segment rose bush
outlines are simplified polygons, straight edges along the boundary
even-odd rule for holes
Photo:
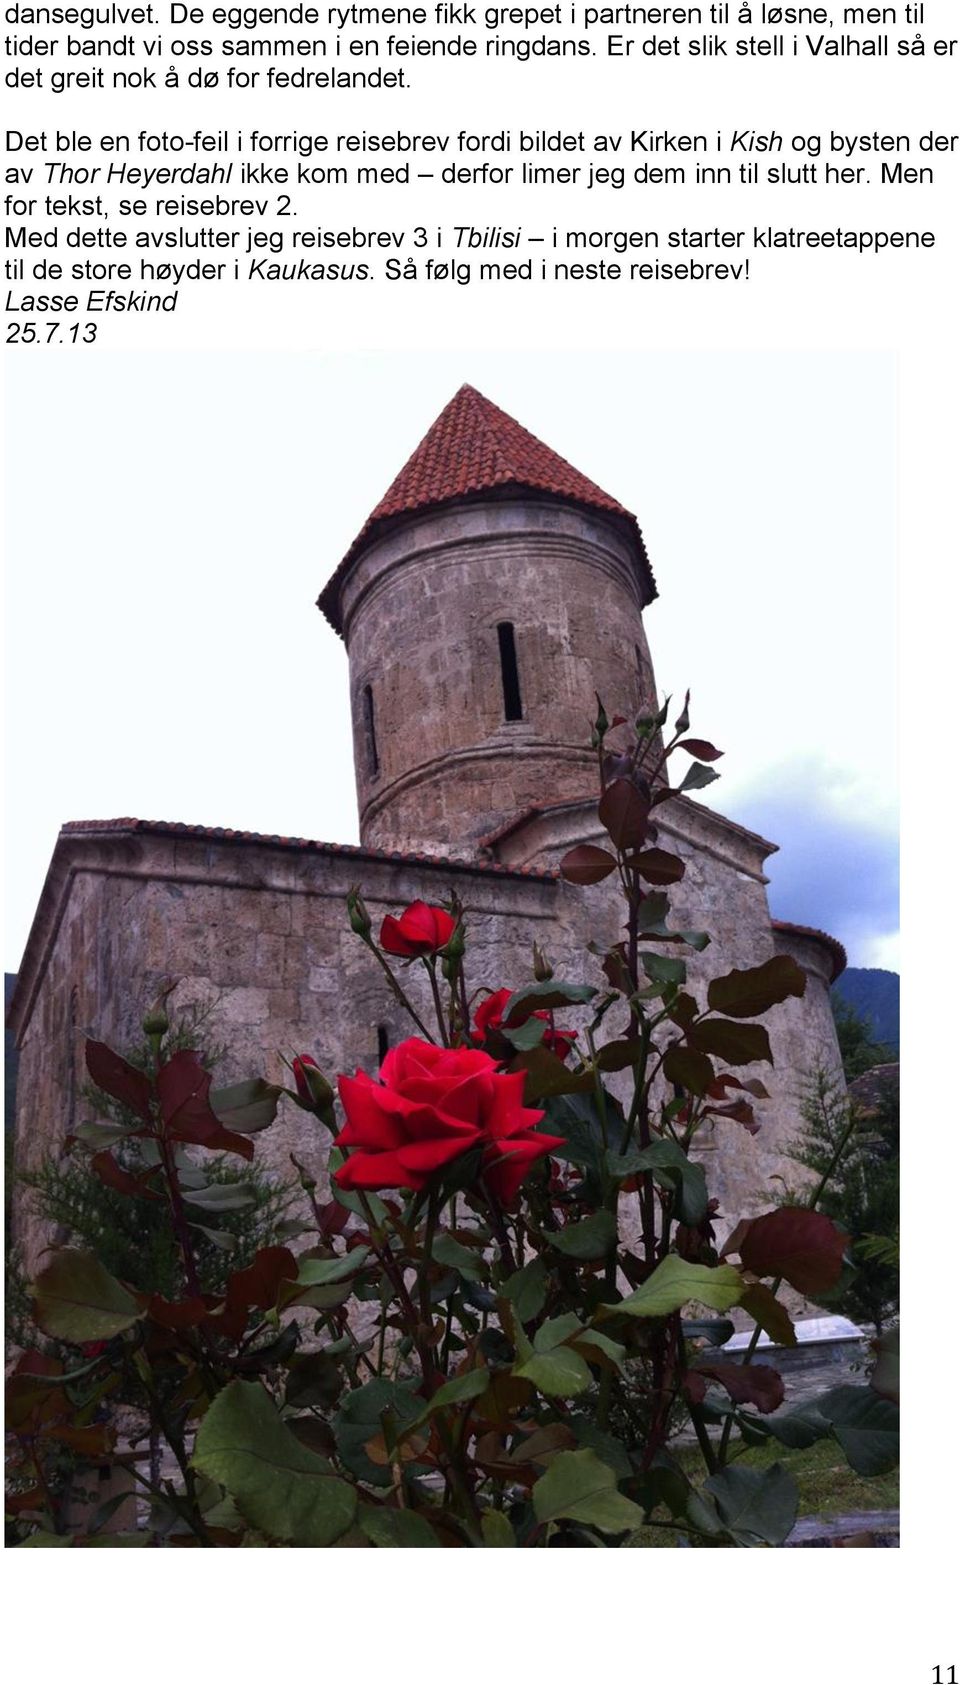
[[[657,845],[655,810],[673,796],[666,769],[677,747],[694,758],[678,789],[706,785],[719,751],[690,736],[686,705],[665,742],[666,713],[636,720],[613,749],[602,707],[593,728],[605,845],[578,845],[560,863],[566,882],[586,888],[613,877],[623,895],[623,940],[589,955],[593,981],[558,979],[538,949],[529,980],[484,994],[469,987],[469,918],[454,895],[443,909],[420,902],[383,920],[379,943],[359,888],[348,895],[348,921],[416,1032],[385,1056],[378,1077],[340,1075],[338,1095],[311,1055],[297,1054],[289,1090],[259,1080],[214,1090],[195,1053],[169,1047],[161,1008],[144,1020],[153,1056],[145,1071],[90,1041],[86,1061],[104,1108],[71,1137],[101,1180],[131,1199],[163,1201],[183,1266],[176,1298],[115,1279],[92,1250],[53,1250],[31,1287],[38,1349],[24,1354],[9,1382],[7,1419],[14,1449],[10,1504],[16,1535],[32,1546],[65,1543],[66,1523],[51,1496],[50,1467],[68,1452],[96,1470],[117,1457],[117,1397],[141,1397],[152,1443],[167,1442],[179,1470],[176,1481],[122,1453],[151,1500],[147,1528],[121,1542],[177,1546],[594,1547],[646,1542],[648,1526],[694,1548],[782,1545],[796,1517],[796,1486],[780,1463],[753,1469],[738,1460],[743,1449],[771,1438],[790,1447],[830,1437],[862,1476],[883,1472],[896,1458],[896,1409],[885,1364],[882,1393],[869,1385],[835,1387],[790,1411],[777,1370],[752,1362],[762,1329],[781,1347],[796,1342],[780,1284],[806,1295],[829,1292],[848,1263],[843,1232],[815,1208],[828,1176],[811,1189],[809,1208],[773,1209],[736,1222],[721,1245],[718,1209],[693,1146],[708,1128],[760,1129],[765,1087],[749,1070],[772,1060],[763,1015],[805,989],[804,972],[784,955],[695,984],[686,957],[706,949],[710,934],[671,926],[667,888],[683,878],[684,861]],[[246,1158],[286,1097],[316,1121],[315,1153],[296,1166],[305,1215],[214,1293],[203,1291],[196,1269],[196,1235],[218,1238],[216,1210],[242,1205],[243,1187],[208,1178],[209,1148]],[[725,1353],[734,1306],[754,1325],[746,1352],[736,1362]],[[696,1479],[674,1448],[681,1426],[698,1444],[704,1468]],[[67,1542],[106,1544],[101,1511]],[[554,1018],[573,1009],[584,1015],[579,1038]]]

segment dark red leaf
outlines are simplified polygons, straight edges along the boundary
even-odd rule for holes
[[[690,1370],[683,1376],[683,1389],[689,1402],[695,1406],[703,1403],[706,1393],[706,1383],[703,1377],[694,1370]]]
[[[566,853],[560,864],[561,875],[568,881],[580,885],[592,885],[605,879],[616,868],[616,860],[607,850],[588,844],[583,844]]]
[[[697,760],[708,762],[721,758],[724,752],[717,749],[708,741],[690,738],[686,738],[676,746],[687,751]]]
[[[247,1268],[231,1275],[227,1282],[226,1307],[228,1312],[255,1307],[263,1310],[272,1309],[276,1303],[278,1289],[282,1280],[296,1280],[298,1267],[293,1255],[286,1247],[276,1246],[261,1249]]]
[[[88,1072],[95,1085],[145,1121],[151,1121],[150,1104],[152,1091],[149,1078],[101,1042],[87,1040],[85,1052]]]
[[[663,1071],[669,1081],[699,1096],[704,1095],[714,1076],[713,1066],[706,1055],[685,1047],[675,1042],[667,1051],[663,1064]]]
[[[783,1379],[777,1371],[763,1363],[755,1365],[731,1362],[704,1363],[700,1362],[695,1373],[709,1377],[722,1385],[736,1404],[749,1403],[755,1405],[760,1413],[766,1414],[776,1410],[784,1401],[785,1391]]]
[[[224,1127],[208,1103],[212,1077],[203,1068],[195,1051],[181,1049],[159,1069],[157,1085],[163,1117],[169,1133],[173,1138],[216,1151],[231,1151],[249,1160],[254,1157],[254,1143],[245,1136]]]
[[[597,1051],[597,1064],[602,1071],[620,1071],[636,1065],[643,1045],[639,1039],[619,1039],[605,1044]]]
[[[646,839],[650,802],[628,778],[618,778],[608,785],[600,801],[598,811],[600,819],[616,847],[622,850],[639,848]]]
[[[759,1134],[761,1126],[756,1119],[753,1109],[746,1101],[741,1100],[723,1105],[712,1105],[705,1108],[705,1114],[728,1119],[744,1126],[751,1135]]]
[[[680,857],[662,849],[655,847],[628,855],[627,864],[638,871],[645,881],[656,886],[670,885],[679,882],[685,874],[685,864]]]
[[[96,1423],[80,1426],[65,1423],[52,1425],[45,1430],[47,1437],[67,1446],[79,1455],[99,1459],[105,1457],[113,1448],[115,1441],[115,1431],[109,1423]]]
[[[602,964],[602,970],[612,988],[627,995],[632,993],[633,986],[627,964],[625,944],[619,944],[608,952]]]
[[[107,1149],[94,1155],[90,1161],[91,1167],[103,1183],[114,1190],[128,1196],[158,1200],[162,1196],[146,1186],[147,1176],[154,1174],[153,1169],[145,1175],[135,1176],[123,1168]]]
[[[162,1327],[174,1331],[179,1331],[196,1326],[208,1315],[210,1307],[201,1297],[196,1296],[180,1301],[170,1301],[157,1294],[153,1294],[148,1301],[147,1310],[149,1316]]]
[[[710,1008],[736,1018],[754,1018],[791,996],[802,997],[806,986],[805,973],[791,957],[779,954],[759,966],[743,970],[735,970],[710,982],[708,989],[708,1003]]]
[[[695,999],[683,991],[677,997],[669,1009],[667,1014],[670,1020],[683,1028],[688,1029],[698,1015],[698,1008]]]
[[[707,1091],[708,1097],[721,1100],[725,1099],[727,1091],[731,1088],[748,1092],[758,1098],[769,1098],[769,1092],[764,1085],[755,1079],[740,1078],[729,1072],[723,1072],[718,1074]]]
[[[734,1065],[745,1064],[761,1060],[773,1064],[768,1032],[764,1026],[722,1019],[710,1019],[693,1025],[688,1031],[687,1038],[689,1045],[702,1052],[716,1056]]]
[[[350,1218],[350,1212],[347,1207],[334,1200],[317,1207],[320,1232],[325,1237],[331,1237],[339,1233],[344,1229]]]
[[[743,1267],[758,1276],[782,1276],[800,1293],[813,1296],[834,1286],[840,1277],[847,1237],[823,1214],[796,1207],[783,1207],[750,1221],[739,1239],[739,1253]]]

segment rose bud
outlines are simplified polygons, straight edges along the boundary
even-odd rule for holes
[[[371,921],[358,885],[349,891],[346,899],[350,924],[353,931],[363,939],[368,940],[372,927]]]
[[[398,918],[388,915],[384,918],[380,933],[380,944],[386,952],[399,957],[412,958],[433,955],[450,943],[455,931],[455,919],[442,908],[415,901]]]
[[[323,1075],[315,1061],[308,1054],[294,1057],[292,1064],[298,1102],[302,1108],[318,1115],[328,1111],[333,1104],[334,1092],[331,1086]]]

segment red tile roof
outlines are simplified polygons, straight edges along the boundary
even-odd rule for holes
[[[627,527],[645,581],[652,596],[658,594],[636,517],[470,385],[464,384],[441,413],[366,522],[319,597],[318,604],[336,631],[340,632],[339,586],[353,558],[396,520],[421,511],[516,488],[607,512]]]
[[[173,835],[191,839],[273,847],[383,862],[425,866],[438,869],[529,878],[547,882],[559,881],[558,870],[529,867],[510,867],[484,860],[466,860],[419,852],[395,851],[236,830],[228,828],[123,817],[103,820],[86,820],[67,822],[61,828],[60,835],[135,833]]]
[[[836,981],[848,964],[846,950],[839,940],[819,929],[777,919],[771,919],[772,928],[785,934],[810,938],[820,942],[831,953],[833,964],[831,982]]]

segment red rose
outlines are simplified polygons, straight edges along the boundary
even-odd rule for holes
[[[481,1043],[485,1040],[488,1032],[502,1030],[504,1011],[513,991],[503,988],[486,997],[475,1010],[473,1022],[476,1042]],[[543,1038],[543,1045],[563,1061],[567,1058],[577,1038],[577,1031],[548,1029]],[[544,1010],[532,1012],[528,1009],[510,1027],[515,1028],[531,1016],[546,1021],[549,1025],[550,1013]]]
[[[406,908],[398,919],[389,914],[384,918],[380,933],[380,943],[386,952],[402,957],[416,957],[435,953],[448,942],[455,928],[455,919],[442,908],[417,901]]]
[[[511,1200],[532,1162],[563,1143],[561,1139],[532,1132],[544,1113],[523,1106],[524,1073],[500,1074],[493,1059],[477,1049],[445,1049],[412,1037],[390,1051],[382,1064],[379,1084],[360,1071],[354,1078],[341,1076],[339,1087],[347,1119],[337,1144],[354,1149],[334,1178],[343,1189],[425,1188],[433,1174],[474,1148],[482,1150],[481,1171],[501,1201]]]
[[[486,997],[475,1010],[473,1022],[477,1040],[483,1042],[488,1031],[502,1029],[503,1012],[513,991],[503,988]]]

